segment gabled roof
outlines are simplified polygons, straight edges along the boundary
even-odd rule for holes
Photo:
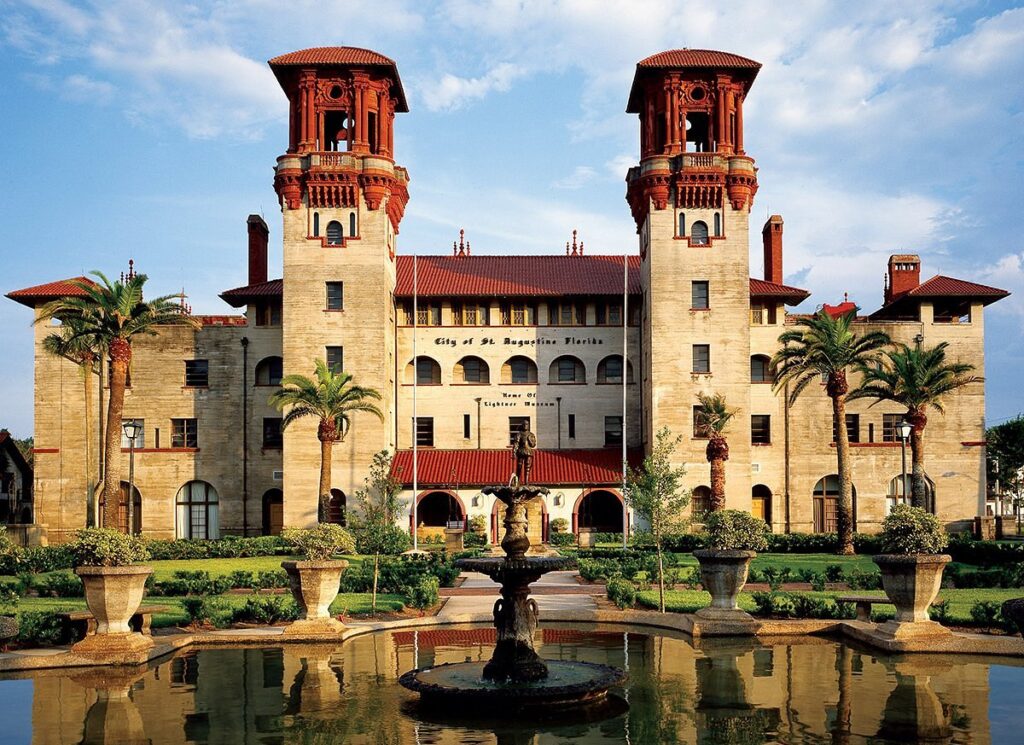
[[[917,303],[922,300],[930,300],[933,304],[933,312],[936,317],[961,316],[969,313],[971,301],[979,301],[986,306],[1009,295],[1009,291],[942,275],[936,275],[901,295],[871,314],[870,318],[882,320],[917,316]]]
[[[287,53],[270,59],[268,63],[280,83],[284,86],[282,76],[288,68],[328,66],[381,67],[387,68],[394,79],[394,90],[396,97],[396,112],[408,112],[408,104],[395,62],[391,59],[377,52],[363,48],[341,46],[343,47],[314,47]]]
[[[781,299],[787,304],[794,305],[798,304],[810,296],[810,292],[802,289],[755,278],[749,278],[750,298]]]
[[[510,448],[500,449],[469,449],[453,450],[419,449],[418,454],[418,485],[430,487],[481,486],[492,484],[506,484],[515,469],[514,455]],[[617,448],[606,449],[536,450],[530,477],[531,483],[552,486],[572,485],[589,486],[622,484],[621,450]],[[412,450],[401,450],[396,452],[392,461],[392,472],[405,486],[412,483]],[[639,467],[643,459],[643,449],[635,448],[629,450],[628,459],[631,467]]]
[[[84,296],[85,292],[74,283],[79,282],[90,284],[94,284],[93,280],[80,276],[78,277],[46,283],[10,292],[5,296],[28,307],[34,307],[39,304],[64,297]]]
[[[242,307],[251,302],[271,298],[281,298],[283,294],[283,279],[278,278],[261,283],[234,288],[221,293],[220,297],[232,307]]]
[[[626,113],[640,113],[640,81],[652,74],[655,69],[676,69],[732,70],[736,78],[745,81],[748,87],[752,83],[761,67],[761,63],[735,54],[714,50],[685,48],[664,51],[650,56],[637,63],[635,73],[626,108]]]
[[[980,284],[941,275],[936,275],[905,294],[907,295],[921,298],[934,297],[965,297],[981,299],[987,299],[989,303],[1010,295],[1008,291]]]
[[[417,294],[421,297],[435,297],[528,296],[551,297],[593,295],[621,295],[623,291],[623,257],[614,255],[569,256],[557,255],[466,256],[425,255],[417,258]],[[412,297],[414,288],[413,256],[397,256],[397,278],[396,297]],[[639,256],[629,256],[629,293],[641,293]]]

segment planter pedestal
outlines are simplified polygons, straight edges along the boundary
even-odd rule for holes
[[[284,635],[333,635],[341,633],[347,627],[330,615],[329,607],[338,594],[341,576],[348,563],[344,561],[285,561],[281,565],[287,573],[291,592],[300,609],[299,618],[284,629]]]
[[[705,549],[693,551],[693,555],[699,560],[702,586],[711,594],[711,605],[700,610],[694,614],[698,619],[711,622],[733,622],[754,623],[753,616],[737,607],[737,597],[746,583],[750,561],[757,555],[755,551]]]
[[[128,622],[140,606],[144,593],[146,580],[152,573],[152,568],[143,566],[107,567],[83,567],[75,569],[83,584],[87,605],[96,620],[96,632],[74,645],[70,650],[76,655],[114,664],[121,662],[136,662],[146,657],[153,644],[152,638],[131,630]]]
[[[938,594],[940,588],[944,566],[951,561],[951,557],[943,554],[932,555],[928,554],[906,555],[887,554],[873,557],[873,561],[879,566],[886,596],[896,607],[896,618],[877,626],[876,633],[880,638],[898,641],[904,641],[949,636],[953,632],[940,624],[930,620],[927,610]]]

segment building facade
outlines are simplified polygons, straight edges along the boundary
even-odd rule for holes
[[[201,330],[169,329],[137,341],[124,415],[143,424],[134,444],[135,527],[148,535],[179,538],[268,533],[316,520],[319,455],[314,423],[298,422],[283,433],[267,398],[284,374],[310,374],[318,357],[380,392],[384,421],[360,415],[334,448],[332,518],[342,522],[350,496],[363,485],[374,452],[391,449],[409,517],[428,536],[482,515],[497,541],[499,505],[480,488],[507,480],[513,469],[509,436],[527,422],[539,443],[532,480],[550,487],[551,497],[530,508],[530,532],[543,541],[553,518],[564,518],[578,534],[630,531],[633,520],[621,499],[623,456],[637,466],[662,427],[685,437],[676,458],[685,466],[697,513],[708,503],[709,468],[692,414],[700,392],[720,392],[738,412],[728,434],[731,455],[726,465],[727,505],[759,515],[777,531],[834,532],[838,489],[830,403],[823,391],[808,390],[793,406],[773,390],[769,361],[796,305],[810,293],[783,283],[783,219],[775,214],[763,225],[764,274],[750,276],[749,215],[758,186],[753,158],[743,148],[743,105],[761,65],[738,55],[706,50],[673,50],[640,61],[626,107],[639,121],[641,162],[626,174],[628,204],[636,223],[639,248],[617,256],[587,254],[576,236],[553,255],[476,255],[462,236],[449,255],[398,252],[397,240],[408,194],[409,174],[395,162],[394,115],[408,110],[396,64],[378,53],[354,48],[318,48],[287,54],[269,62],[289,101],[289,144],[277,163],[274,183],[282,211],[283,277],[270,280],[267,270],[268,225],[258,215],[248,217],[248,283],[220,296],[245,315],[200,316]],[[83,455],[87,423],[95,438],[104,389],[96,384],[88,402],[76,364],[46,354],[41,341],[53,328],[39,323],[36,333],[36,513],[54,541],[86,523],[99,466]],[[856,320],[858,330],[883,330],[899,343],[950,343],[950,355],[984,370],[984,306],[1006,295],[1004,291],[939,275],[922,282],[918,255],[893,255],[881,306]],[[958,392],[926,429],[930,506],[952,528],[965,528],[984,508],[984,386],[980,382]],[[846,423],[851,437],[856,529],[871,532],[901,495],[900,407],[853,402]],[[76,288],[64,280],[13,292],[7,296],[32,308]],[[828,311],[840,313],[856,306],[846,300]]]

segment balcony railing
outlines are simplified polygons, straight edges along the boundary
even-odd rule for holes
[[[684,153],[684,168],[719,168],[723,167],[722,159],[716,153]]]

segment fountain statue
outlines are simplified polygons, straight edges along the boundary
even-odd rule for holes
[[[517,709],[539,706],[565,706],[604,700],[611,687],[622,683],[626,677],[622,671],[607,666],[580,662],[545,661],[535,652],[534,639],[538,624],[537,604],[529,595],[529,587],[545,573],[565,568],[571,560],[560,556],[526,556],[531,544],[527,530],[526,504],[549,493],[547,488],[530,484],[530,476],[537,440],[525,423],[513,442],[515,470],[506,486],[485,486],[482,493],[493,495],[505,505],[503,525],[505,530],[501,543],[505,556],[456,560],[459,569],[487,574],[500,585],[500,596],[493,606],[493,621],[496,631],[496,645],[491,660],[484,664],[471,662],[450,664],[406,672],[398,682],[434,703],[451,705],[472,702],[478,705]]]

